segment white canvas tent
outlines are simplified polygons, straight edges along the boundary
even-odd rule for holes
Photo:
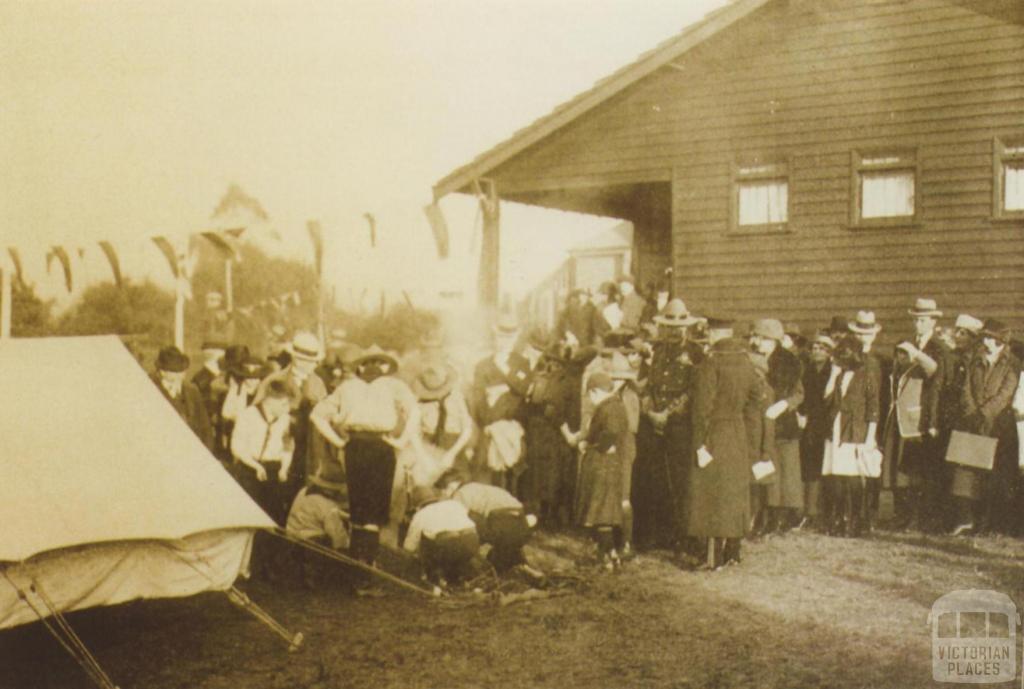
[[[248,563],[254,529],[274,527],[268,516],[245,494],[175,412],[116,337],[0,339],[0,377],[4,388],[0,419],[0,629],[38,620],[38,610],[64,612],[144,598],[189,596],[207,590],[228,590]]]

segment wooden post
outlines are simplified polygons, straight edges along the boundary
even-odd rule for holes
[[[225,308],[228,313],[233,313],[233,259],[229,258],[225,260]]]
[[[179,277],[176,283],[175,318],[174,325],[174,342],[176,347],[183,352],[185,351],[184,322],[185,304],[184,286],[182,283],[184,277]]]
[[[0,314],[0,339],[8,339],[11,335],[12,303],[12,269],[8,266],[0,267],[0,282],[2,282],[2,287],[0,287]]]
[[[496,310],[499,300],[500,235],[500,204],[495,183],[490,180],[486,196],[476,183],[483,219],[478,279],[478,300],[480,307],[489,312]]]

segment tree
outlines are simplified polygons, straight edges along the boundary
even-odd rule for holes
[[[109,283],[99,284],[88,288],[79,299],[59,320],[57,332],[64,335],[82,335],[111,334],[141,336],[153,342],[172,342],[173,336],[174,296],[148,281],[137,283],[126,280],[121,288]]]
[[[13,280],[12,293],[11,335],[15,337],[34,337],[47,335],[52,333],[52,302],[42,300],[37,296],[33,287]]]

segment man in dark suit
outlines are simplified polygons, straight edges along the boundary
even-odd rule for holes
[[[218,341],[207,341],[202,344],[201,351],[204,359],[202,368],[192,376],[191,381],[199,391],[204,401],[212,428],[217,428],[221,408],[227,390],[227,386],[222,365],[228,344]]]
[[[185,375],[190,363],[189,358],[176,347],[170,346],[160,350],[156,363],[156,370],[152,378],[164,396],[207,448],[213,449],[213,436],[206,405],[198,388],[193,384],[185,380]]]

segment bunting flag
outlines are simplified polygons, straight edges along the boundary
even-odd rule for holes
[[[23,286],[25,285],[23,270],[19,251],[14,247],[8,247],[8,253],[14,268],[15,275],[19,283]]]
[[[104,240],[99,242],[100,247],[107,259],[110,265],[112,271],[115,284],[119,288],[123,286],[122,275],[118,257],[112,245],[109,241]]]
[[[367,220],[369,227],[370,248],[376,248],[376,221],[374,215],[370,213],[365,213],[363,217]]]
[[[238,235],[233,233],[234,231],[217,232],[217,231],[201,232],[201,236],[211,243],[218,251],[225,260],[229,260],[240,261],[240,253],[236,244]],[[236,231],[240,233],[241,229]]]
[[[53,259],[56,258],[60,263],[64,272],[65,282],[68,293],[72,293],[73,285],[70,258],[66,250],[60,246],[53,246],[46,256],[47,272],[50,272]]]
[[[307,222],[307,227],[313,247],[314,255],[314,263],[316,274],[318,278],[322,276],[323,251],[323,242],[322,229],[319,221],[311,220]]]
[[[169,240],[163,236],[156,236],[151,239],[167,260],[173,276],[178,279],[180,276],[177,253]]]
[[[449,235],[446,220],[438,203],[432,203],[425,206],[423,210],[432,229],[439,258],[444,259],[448,258],[449,254]]]

